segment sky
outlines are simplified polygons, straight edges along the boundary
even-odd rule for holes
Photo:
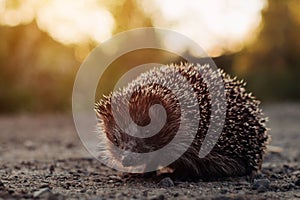
[[[147,0],[139,0],[139,6],[153,19],[153,25],[161,28],[165,28],[177,31],[189,37],[199,44],[213,56],[217,56],[223,53],[224,49],[235,51],[240,50],[251,38],[255,37],[255,33],[259,26],[261,19],[260,11],[266,6],[266,0],[253,0],[249,1],[233,0],[155,0],[151,1]],[[0,24],[12,26],[29,23],[35,18],[38,25],[41,30],[48,32],[51,37],[64,44],[78,44],[93,41],[100,44],[102,42],[112,37],[115,24],[113,16],[106,7],[97,0],[0,0]],[[14,3],[19,1],[19,4]]]

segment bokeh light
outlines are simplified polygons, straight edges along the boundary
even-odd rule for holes
[[[198,1],[189,0],[185,1],[173,0],[157,1],[148,1],[145,0],[136,2],[143,10],[147,14],[151,17],[154,26],[171,29],[186,35],[198,43],[209,52],[210,56],[218,56],[227,51],[236,51],[241,50],[247,40],[254,36],[255,31],[259,25],[261,20],[260,12],[267,4],[265,0],[254,0],[247,2],[236,0],[212,0],[208,1],[204,0]],[[0,0],[0,22],[6,25],[15,26],[22,23],[28,23],[36,17],[38,25],[41,29],[47,32],[56,40],[65,44],[72,44],[85,43],[91,41],[99,43],[111,37],[115,26],[114,18],[109,9],[113,3],[111,1],[109,6],[102,5],[96,0],[54,0],[50,1],[42,0],[38,0],[10,1]],[[138,20],[133,17],[129,20]],[[132,11],[128,10],[126,12],[130,13]],[[129,15],[123,17],[131,17]],[[15,2],[16,5],[10,2]]]
[[[211,56],[218,56],[222,54],[224,49],[232,51],[236,51],[241,50],[246,39],[250,39],[261,22],[261,17],[260,13],[267,3],[263,0],[255,0],[246,2],[237,0],[223,0],[225,1],[216,0],[204,1],[206,0],[197,1],[189,0],[185,1],[175,0],[169,0],[161,1],[157,0],[153,1],[147,1],[145,0],[141,2],[142,6],[147,13],[153,17],[154,25],[159,27],[170,28],[186,35],[194,40],[207,50]]]
[[[108,39],[111,35],[114,24],[114,20],[111,14],[105,9],[98,5],[96,1],[75,0],[77,1],[67,0],[62,1],[60,0],[53,0],[41,6],[37,13],[37,19],[39,27],[49,32],[51,36],[57,40],[67,44],[70,43],[84,43],[92,40],[100,43],[102,41]]]
[[[5,25],[14,26],[21,24],[23,24],[28,23],[34,19],[36,11],[45,1],[45,0],[38,1],[34,0],[23,0],[25,1],[17,0],[19,1],[14,0],[10,1],[4,0],[0,0],[0,23]]]
[[[300,61],[299,57],[300,45],[300,0],[253,0],[249,1],[233,0],[187,0],[183,1],[175,0],[152,1],[142,0],[37,0],[0,0],[0,112],[70,110],[70,97],[76,72],[83,61],[94,48],[118,33],[136,28],[151,27],[169,29],[180,33],[188,37],[200,45],[208,55],[212,57],[218,66],[230,74],[246,80],[249,88],[258,98],[264,101],[300,100],[298,79],[300,72]],[[182,62],[180,57],[173,56],[161,51],[148,50],[132,52],[112,63],[104,78],[100,80],[98,84],[105,84],[105,89],[97,91],[97,98],[112,91],[115,81],[133,67],[142,64],[159,60],[165,64]],[[166,47],[171,46],[176,47],[186,55],[195,56],[194,52],[176,38],[169,37],[160,42]],[[119,49],[120,45],[107,47],[107,52],[113,52]]]

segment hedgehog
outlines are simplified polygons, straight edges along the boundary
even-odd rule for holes
[[[116,152],[111,146],[115,146],[125,152],[145,153],[155,152],[170,143],[170,147],[165,154],[159,153],[151,158],[148,162],[155,163],[156,174],[167,174],[175,179],[185,180],[190,179],[211,179],[252,175],[256,174],[261,168],[263,158],[269,138],[268,129],[266,125],[267,119],[259,107],[260,101],[245,89],[246,83],[230,76],[220,69],[213,71],[209,65],[185,63],[156,67],[141,74],[125,87],[113,92],[94,105],[98,121],[97,127],[100,139],[106,143],[101,148],[99,155],[108,159],[112,162],[127,167],[144,164],[141,160],[136,161],[125,153]],[[212,121],[212,95],[219,96],[218,92],[210,90],[207,80],[214,82],[216,74],[220,75],[224,89],[224,99],[226,103],[223,126],[213,147],[204,157],[199,156],[200,149],[208,133],[209,126]],[[150,123],[158,123],[162,114],[150,108],[158,104],[165,108],[165,123],[156,134],[147,136],[148,132],[140,130],[146,137],[136,137],[134,132],[138,130],[137,126],[146,126]],[[180,98],[190,102],[192,98],[196,98],[196,106],[201,111],[198,119],[190,110],[186,110],[180,105]],[[186,88],[181,85],[177,76],[183,77],[192,89],[193,95],[186,93]],[[195,133],[188,147],[183,141],[188,138],[194,127]],[[162,160],[174,156],[174,160],[166,166],[161,165]],[[116,114],[128,128],[122,129],[115,119]],[[112,110],[112,98],[114,94],[117,107],[114,114]],[[180,96],[176,95],[166,85],[173,85]],[[196,128],[188,122],[195,119],[198,123]],[[124,107],[128,108],[129,116],[124,114]],[[179,141],[171,142],[178,135]],[[208,80],[201,72],[206,72]],[[130,95],[129,100],[123,97]],[[130,117],[132,122],[126,123]],[[180,127],[182,119],[185,123]],[[149,78],[155,82],[148,82]],[[132,123],[137,125],[133,129]],[[176,155],[181,151],[180,155]]]

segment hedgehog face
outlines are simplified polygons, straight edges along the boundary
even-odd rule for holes
[[[108,149],[113,158],[119,161],[124,166],[134,166],[143,164],[142,161],[142,153],[146,153],[153,152],[163,147],[171,141],[176,133],[176,129],[178,128],[178,122],[176,121],[180,116],[176,101],[169,100],[172,104],[164,111],[168,117],[166,115],[167,120],[161,129],[156,126],[157,124],[161,124],[162,115],[158,108],[152,105],[160,105],[167,102],[162,102],[155,96],[150,95],[148,98],[137,94],[130,103],[129,106],[130,115],[131,119],[125,118],[122,110],[124,102],[120,100],[118,103],[118,109],[116,114],[122,127],[125,127],[123,131],[116,122],[111,110],[111,100],[107,99],[105,103],[97,104],[96,110],[98,118],[101,123],[101,129],[105,134],[106,137],[111,143]],[[122,150],[122,155],[118,152],[113,151],[112,145]],[[150,129],[142,129],[151,122],[155,125],[148,128]],[[134,154],[134,158],[130,152],[139,153],[141,154]],[[154,88],[151,92],[157,92]]]

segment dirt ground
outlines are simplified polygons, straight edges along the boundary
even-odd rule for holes
[[[271,129],[272,141],[271,145],[281,148],[273,148],[273,153],[268,153],[263,164],[262,173],[252,178],[246,177],[225,179],[221,181],[207,182],[202,181],[196,182],[174,182],[174,186],[168,186],[168,181],[164,184],[158,184],[159,180],[149,178],[127,177],[120,178],[119,173],[110,169],[91,157],[84,148],[75,130],[71,114],[31,115],[27,114],[8,116],[0,116],[0,199],[125,199],[213,199],[217,200],[234,199],[300,199],[300,104],[287,103],[262,106],[269,119],[269,125]]]

